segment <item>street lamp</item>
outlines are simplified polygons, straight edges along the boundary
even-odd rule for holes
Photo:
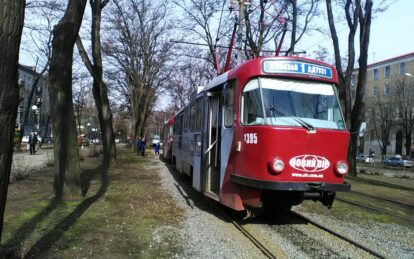
[[[411,74],[407,72],[407,73],[404,74],[404,75],[409,77],[414,78],[414,75]]]
[[[38,133],[39,132],[40,126],[40,107],[36,106],[38,105],[33,105],[31,108],[35,113],[37,117],[37,123],[36,127]]]

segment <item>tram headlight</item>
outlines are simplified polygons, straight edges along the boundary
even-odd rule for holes
[[[347,162],[343,161],[340,161],[336,163],[335,167],[335,171],[337,175],[341,176],[345,176],[349,171],[349,166]]]
[[[270,166],[271,172],[272,172],[276,174],[280,174],[284,169],[285,165],[283,161],[279,158],[275,158],[272,162],[269,163],[269,168]]]

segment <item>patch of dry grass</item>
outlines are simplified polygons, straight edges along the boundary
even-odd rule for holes
[[[161,184],[158,174],[162,162],[151,157],[140,157],[127,149],[119,149],[118,154],[118,160],[117,165],[109,170],[107,187],[102,188],[103,182],[99,174],[89,177],[90,183],[86,196],[79,200],[56,203],[52,201],[52,189],[53,173],[52,169],[46,169],[16,184],[11,186],[6,213],[2,246],[3,251],[13,251],[16,256],[20,257],[29,254],[45,257],[81,258],[100,257],[110,258],[139,257],[149,258],[164,257],[172,257],[180,253],[182,241],[178,233],[178,227],[183,218],[183,213],[172,201],[168,192],[160,188]],[[95,158],[86,157],[82,167],[91,169],[101,162]],[[93,174],[93,170],[87,172]]]

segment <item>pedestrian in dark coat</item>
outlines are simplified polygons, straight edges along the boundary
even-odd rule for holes
[[[30,153],[30,155],[34,155],[36,152],[35,148],[38,141],[37,135],[33,130],[29,136]]]
[[[141,141],[142,143],[141,138],[138,138],[136,143],[137,153],[140,154],[141,152]]]

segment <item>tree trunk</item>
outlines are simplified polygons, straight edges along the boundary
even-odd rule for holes
[[[411,134],[409,134],[405,136],[405,145],[406,155],[409,157],[411,157],[411,146],[412,138]]]
[[[297,20],[298,17],[297,0],[291,0],[292,10],[292,26],[291,39],[290,46],[286,54],[287,55],[290,53],[294,53],[296,41]]]
[[[367,0],[365,6],[365,11],[363,15],[361,10],[359,13],[360,33],[360,46],[359,67],[358,80],[354,104],[351,114],[351,136],[352,134],[348,156],[348,161],[355,166],[351,166],[350,174],[354,176],[358,175],[357,174],[355,161],[357,153],[357,142],[359,129],[362,121],[362,117],[365,111],[365,104],[363,96],[365,91],[366,85],[368,54],[370,35],[371,18],[372,8],[373,4],[371,0]]]
[[[0,215],[0,242],[3,228],[4,213],[6,204],[9,180],[13,153],[14,135],[19,99],[18,72],[18,65],[19,49],[23,25],[24,17],[25,0],[0,0],[0,35],[0,126]]]
[[[345,81],[344,76],[342,71],[341,56],[339,46],[339,40],[337,34],[334,20],[332,11],[332,7],[331,0],[326,0],[327,7],[328,21],[329,26],[333,43],[335,60],[335,66],[338,72],[339,80],[339,92],[341,96],[342,92],[346,90],[345,87]]]
[[[52,53],[49,78],[50,80],[49,89],[50,103],[52,112],[51,116],[55,139],[54,146],[54,161],[55,169],[54,186],[55,196],[60,199],[64,194],[64,183],[67,184],[69,195],[79,194],[79,188],[78,184],[80,179],[79,156],[77,144],[77,136],[72,97],[72,74],[73,52],[74,45],[80,28],[86,4],[86,0],[69,0],[64,16],[55,27],[53,31]]]
[[[104,152],[102,165],[107,167],[116,161],[116,150],[114,132],[113,133],[112,117],[113,117],[109,102],[107,85],[103,81],[103,76],[100,33],[101,27],[101,16],[102,10],[109,0],[96,0],[91,2],[90,0],[92,12],[92,53],[94,65],[93,64],[94,72],[93,94],[98,112],[103,139],[103,152]]]

